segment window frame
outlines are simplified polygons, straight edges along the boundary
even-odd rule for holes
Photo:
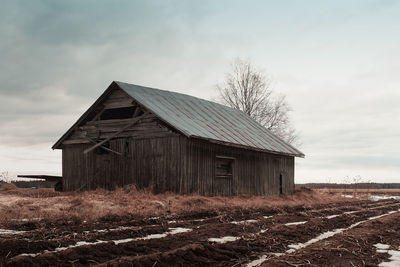
[[[215,178],[220,179],[233,179],[234,175],[234,167],[236,158],[227,156],[217,155],[215,157]],[[224,161],[229,162],[230,169],[230,173],[225,175],[218,174],[217,170],[218,170],[217,162],[219,161]]]

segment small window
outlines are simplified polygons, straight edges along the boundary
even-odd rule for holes
[[[134,113],[135,109],[135,107],[134,106],[130,107],[125,107],[119,108],[107,109],[101,114],[100,119],[101,120],[123,119],[133,118],[132,117]]]
[[[219,156],[217,156],[216,159],[216,178],[232,178],[233,176],[233,168],[234,158]]]

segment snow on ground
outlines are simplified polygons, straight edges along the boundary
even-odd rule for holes
[[[299,221],[301,222],[297,222],[285,223],[284,225],[288,226],[293,225],[298,225],[307,223],[307,221]]]
[[[378,266],[387,267],[395,267],[400,266],[400,248],[399,246],[398,250],[389,250],[390,246],[390,245],[378,243],[378,244],[373,245],[377,248],[377,252],[380,253],[388,253],[390,256],[389,261],[380,263]]]
[[[354,195],[342,194],[341,196],[344,198],[354,198]]]
[[[179,228],[169,228],[169,231],[159,234],[152,234],[144,237],[134,238],[130,238],[118,240],[113,240],[109,241],[99,240],[92,242],[80,241],[75,244],[64,247],[61,247],[57,248],[53,251],[46,250],[42,252],[38,253],[26,254],[26,253],[18,255],[19,256],[28,256],[35,257],[41,254],[46,253],[53,253],[65,250],[71,248],[87,245],[93,245],[110,242],[114,242],[116,245],[133,241],[142,240],[157,239],[166,237],[169,235],[173,235],[181,233],[184,233],[192,231],[192,230],[193,229],[177,227]]]
[[[220,244],[224,243],[231,242],[241,239],[241,237],[227,236],[220,238],[209,238],[208,241],[218,243],[222,243]]]
[[[255,223],[258,221],[256,220],[245,220],[243,221],[232,221],[229,223],[236,224],[242,224],[251,223]]]
[[[289,254],[306,247],[312,244],[317,242],[328,238],[345,231],[353,228],[359,225],[368,221],[380,218],[400,211],[400,209],[393,211],[380,215],[371,217],[367,219],[353,224],[346,228],[340,228],[320,234],[320,235],[312,239],[311,239],[304,243],[292,244],[288,246],[289,248],[285,253],[277,254],[274,256],[278,257],[285,254]],[[247,264],[246,267],[252,267],[257,266],[261,264],[269,258],[268,255],[274,255],[269,252],[269,254],[263,255],[259,258]],[[391,250],[389,254],[396,260],[398,255]],[[397,263],[394,265],[381,265],[384,266],[389,266],[387,267],[395,266],[399,266],[399,262],[395,261]]]
[[[14,235],[26,233],[26,231],[20,231],[5,229],[0,229],[0,235]]]
[[[396,200],[400,199],[400,196],[394,196],[378,195],[371,195],[369,198],[369,200],[374,201],[384,200],[393,199],[398,199]]]

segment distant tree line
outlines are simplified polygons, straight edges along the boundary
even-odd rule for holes
[[[311,188],[320,189],[324,188],[335,189],[399,189],[400,187],[400,183],[353,183],[349,184],[341,183],[308,183],[304,184],[296,184],[296,186],[305,186]]]

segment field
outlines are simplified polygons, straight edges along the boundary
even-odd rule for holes
[[[172,194],[153,195],[148,191],[138,191],[133,188],[119,189],[113,192],[101,190],[86,192],[59,193],[48,189],[19,189],[6,184],[0,191],[0,266],[171,266],[316,266],[376,266],[382,263],[398,266],[400,242],[400,200],[398,191],[384,192],[373,192],[374,196],[370,192],[300,189],[292,196],[266,197],[236,196],[228,197],[179,196]]]

